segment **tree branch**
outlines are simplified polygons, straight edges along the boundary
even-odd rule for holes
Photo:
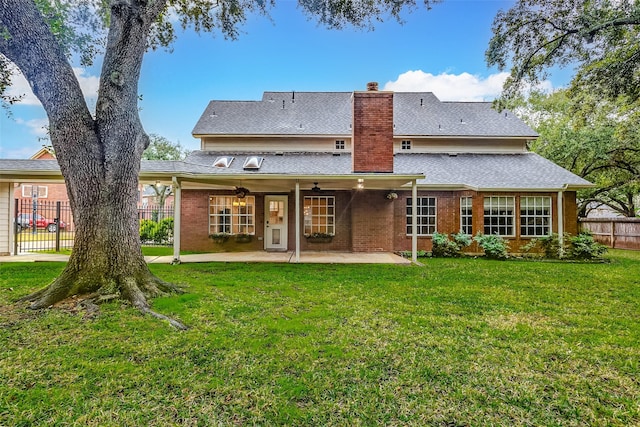
[[[0,52],[19,68],[29,83],[36,97],[40,100],[48,114],[50,121],[71,117],[81,117],[83,122],[92,127],[93,120],[88,109],[78,82],[71,66],[58,42],[53,35],[43,17],[33,1],[25,0],[0,0],[0,23],[9,35],[0,38]]]

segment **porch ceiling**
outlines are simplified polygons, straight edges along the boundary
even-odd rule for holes
[[[258,177],[254,176],[248,177],[216,177],[212,179],[197,179],[185,178],[181,179],[181,188],[186,189],[229,189],[238,186],[247,188],[252,192],[289,192],[295,189],[297,181],[301,191],[309,190],[316,185],[322,190],[389,190],[405,188],[415,179],[419,179],[423,175],[403,176],[389,175],[385,176],[373,175],[355,175],[353,176],[323,176],[301,177],[274,177],[264,176]]]

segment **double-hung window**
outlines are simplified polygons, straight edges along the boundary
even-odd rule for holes
[[[460,232],[469,235],[473,235],[472,218],[472,197],[460,197]]]
[[[495,234],[502,236],[515,236],[514,224],[515,212],[514,213],[515,197],[495,196],[488,196],[484,198],[484,234],[490,235]]]
[[[255,234],[255,196],[247,196],[243,198],[238,198],[234,196],[210,196],[209,201],[209,234],[223,233],[234,234]]]
[[[305,196],[304,201],[304,234],[307,236],[318,233],[318,234],[335,235],[335,196]]]
[[[551,197],[520,197],[520,232],[521,236],[545,236],[551,234]]]
[[[417,197],[417,208],[416,212],[417,216],[417,235],[424,236],[432,235],[436,230],[436,221],[437,217],[436,210],[437,210],[435,197]],[[412,235],[412,198],[407,198],[406,219],[406,235]]]

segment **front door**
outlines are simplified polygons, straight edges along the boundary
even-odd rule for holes
[[[287,250],[287,212],[288,196],[265,196],[265,250]]]

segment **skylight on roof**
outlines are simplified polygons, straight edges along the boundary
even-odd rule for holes
[[[217,157],[213,164],[214,167],[223,168],[227,168],[230,166],[234,159],[234,157],[230,156],[219,156],[221,157]]]
[[[252,169],[256,170],[260,168],[264,158],[259,156],[249,156],[245,161],[243,167],[245,169]]]

